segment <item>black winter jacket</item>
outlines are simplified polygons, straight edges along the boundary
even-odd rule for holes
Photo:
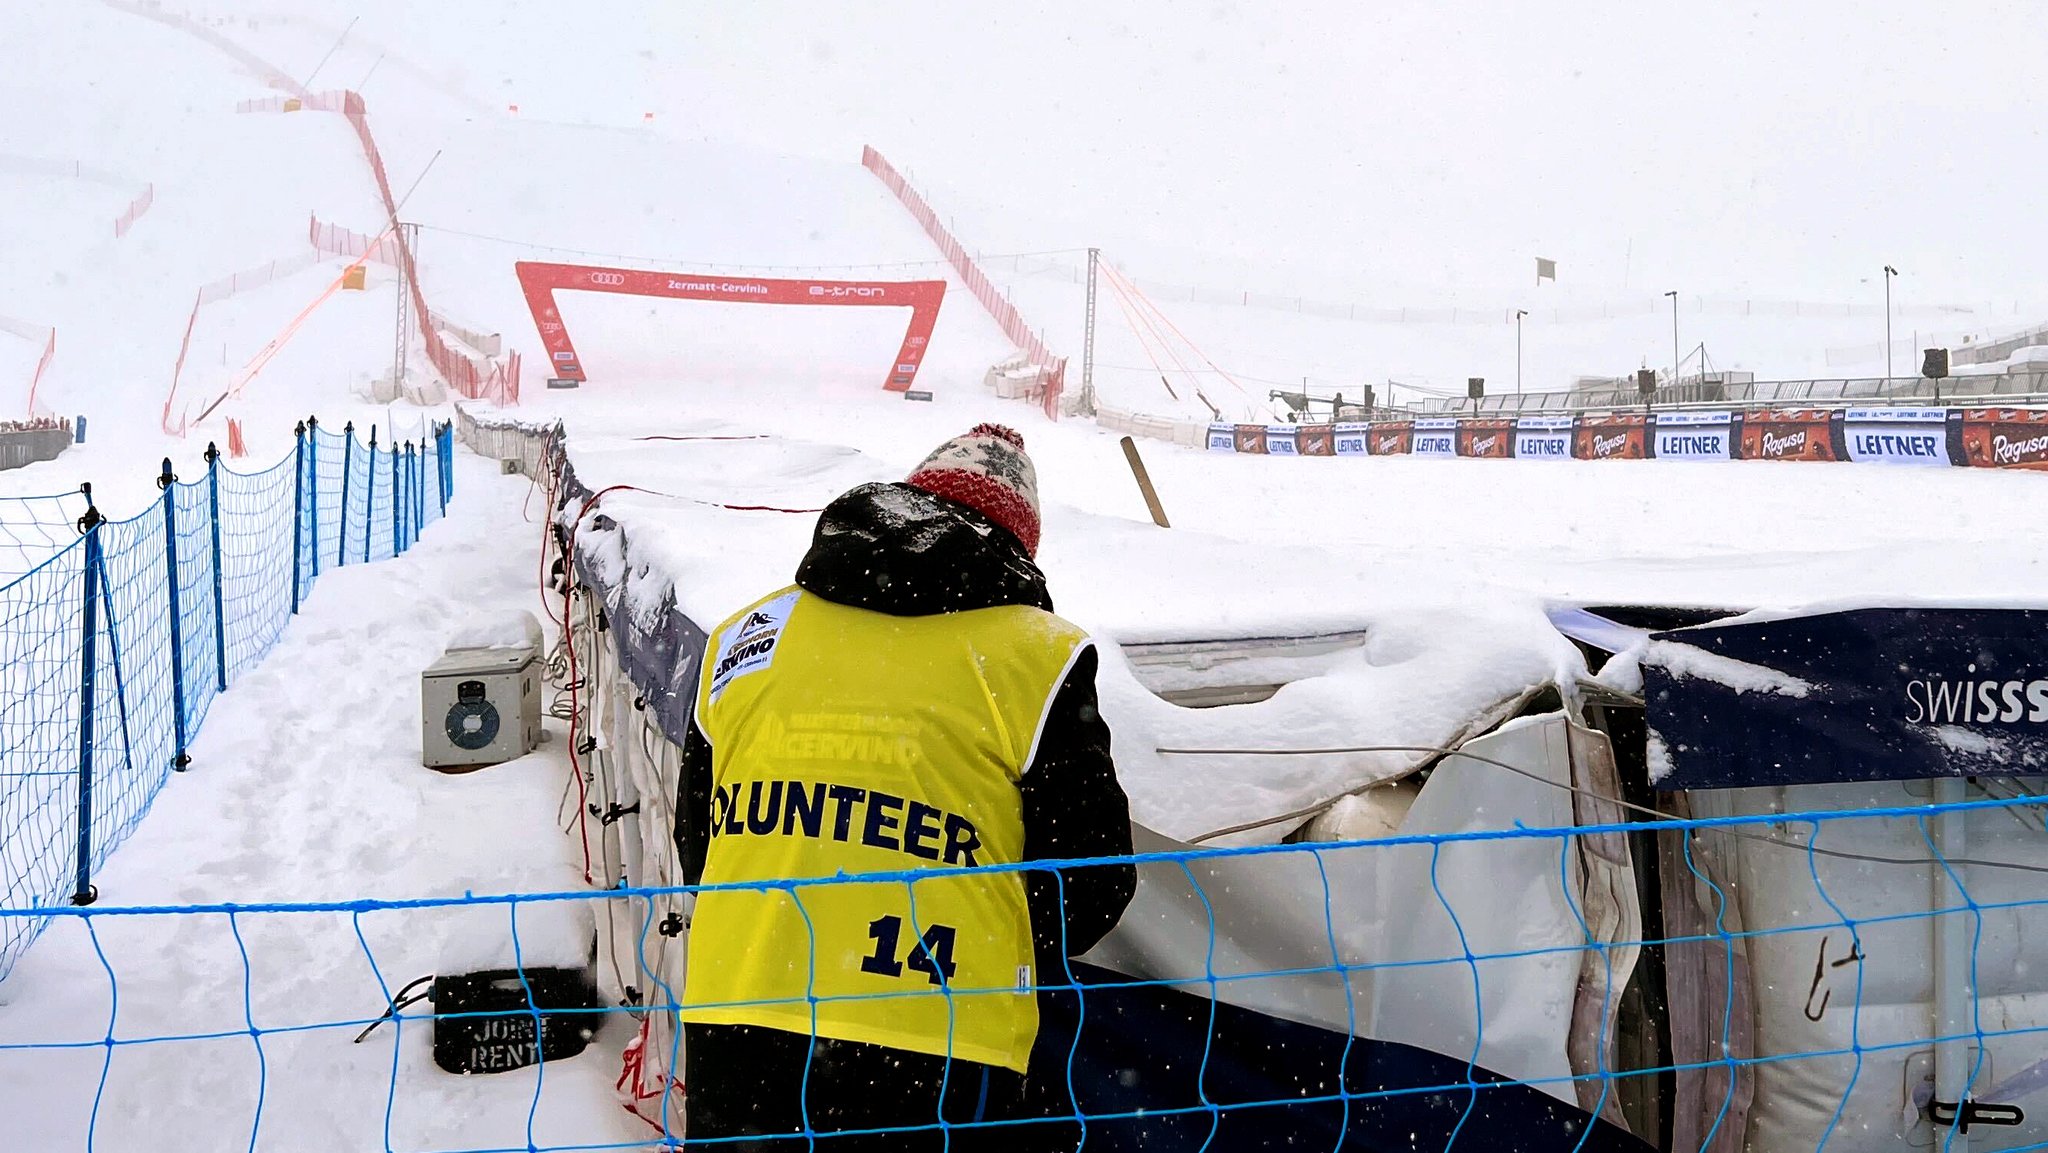
[[[807,592],[844,605],[905,617],[1019,604],[1053,611],[1044,576],[1016,538],[968,507],[901,484],[869,484],[846,493],[826,507],[795,582]],[[1092,645],[1081,653],[1055,694],[1034,759],[1020,781],[1028,861],[1128,856],[1132,848],[1127,798],[1116,779],[1109,729],[1099,713],[1095,688],[1096,655]],[[1135,871],[1129,863],[1027,872],[1027,892],[1040,982],[1063,983],[1065,959],[1086,953],[1117,923],[1135,891]],[[713,748],[693,723],[684,745],[676,837],[688,885],[700,882],[708,848]]]

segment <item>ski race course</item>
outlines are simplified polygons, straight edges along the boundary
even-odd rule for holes
[[[678,1148],[688,1117],[676,1007],[692,903],[675,846],[678,772],[707,629],[792,576],[826,503],[860,483],[900,480],[939,443],[985,420],[1019,429],[1037,470],[1051,596],[1100,648],[1099,694],[1134,824],[1139,895],[1110,937],[1047,984],[1085,988],[1084,1014],[1040,1008],[1092,1148],[2007,1150],[2041,1143],[2043,842],[2029,652],[2048,584],[2031,330],[2047,305],[1911,287],[1893,312],[1795,275],[1799,259],[1668,298],[1626,265],[1529,287],[1508,224],[1450,242],[1357,225],[1310,168],[1258,144],[1179,195],[1121,200],[1093,161],[1135,188],[1204,139],[1181,113],[1123,93],[1129,150],[993,63],[989,91],[1065,134],[1065,153],[1003,164],[984,117],[927,89],[900,39],[845,15],[764,3],[755,23],[651,3],[585,22],[549,5],[87,0],[0,11],[0,33],[24,50],[1,87],[0,415],[69,445],[0,478],[0,1094],[10,1148],[449,1152]],[[504,765],[452,776],[421,767],[413,679],[444,654],[518,647],[517,612],[539,617],[543,739]],[[1858,395],[1635,405],[1524,422],[1459,401],[1474,376],[1493,402],[1681,361],[1663,396],[1756,381],[1873,381]],[[1063,50],[1059,19],[1009,13],[984,30],[912,4],[897,23],[1030,61]],[[957,151],[922,156],[882,134],[899,110],[847,78],[888,66]],[[1888,663],[1911,676],[1926,725],[1898,738],[1885,696],[1862,735],[1799,710],[1878,701]],[[1323,249],[1250,207],[1279,179],[1338,223]],[[1072,49],[1075,78],[1136,58],[1121,24]],[[1916,390],[1920,347],[1956,346],[1949,405]],[[1364,400],[1378,409],[1291,422],[1275,391]],[[1150,65],[1159,84],[1217,66],[1167,41]],[[746,88],[746,52],[804,78],[779,95]],[[1662,262],[1726,273],[1707,241],[1661,250]],[[1515,253],[1514,286],[1469,271],[1485,246]],[[1155,523],[1122,442],[1129,431],[1169,527]],[[1374,284],[1345,278],[1346,251],[1387,260]],[[1255,94],[1219,139],[1276,120]],[[1482,437],[1555,443],[1495,460]],[[1955,1125],[1951,1102],[2019,1115]],[[1629,460],[1578,449],[1617,429]],[[1727,460],[1675,459],[1681,433]]]

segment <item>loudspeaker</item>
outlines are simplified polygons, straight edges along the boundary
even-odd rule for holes
[[[1942,348],[1930,348],[1923,350],[1923,365],[1921,370],[1923,377],[1931,379],[1941,379],[1949,376],[1949,350]]]
[[[1645,397],[1649,397],[1655,393],[1657,386],[1655,369],[1639,369],[1636,375],[1636,383],[1639,394]]]
[[[1484,377],[1468,378],[1468,398],[1475,400],[1483,398],[1484,394]]]
[[[1376,396],[1374,387],[1368,385],[1363,387],[1361,405],[1369,411],[1375,407]]]

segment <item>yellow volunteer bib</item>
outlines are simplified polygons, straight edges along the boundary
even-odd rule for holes
[[[1025,839],[1017,781],[1029,763],[1049,701],[1086,637],[1062,619],[1032,607],[1008,606],[922,617],[901,617],[839,605],[791,588],[736,614],[711,635],[695,715],[715,754],[705,885],[1011,863],[1021,860]],[[997,872],[946,878],[827,884],[700,894],[691,927],[683,1020],[765,1026],[1024,1070],[1037,1029],[1031,933],[1022,872]]]

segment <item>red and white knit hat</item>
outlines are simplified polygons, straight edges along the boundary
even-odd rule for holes
[[[1028,553],[1034,557],[1042,534],[1034,468],[1025,451],[1022,435],[1005,426],[983,422],[961,436],[950,439],[928,456],[906,479],[906,483],[928,493],[966,505],[1016,536]]]

